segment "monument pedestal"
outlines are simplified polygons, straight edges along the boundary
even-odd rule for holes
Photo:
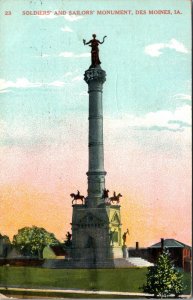
[[[120,206],[116,205],[110,205],[106,206],[104,203],[103,207],[94,207],[96,208],[87,207],[84,205],[73,205],[72,232],[72,258],[75,265],[79,265],[83,267],[99,267],[104,264],[108,267],[113,267],[114,263],[114,259],[123,258],[121,243],[121,231],[120,210]]]
[[[112,247],[112,251],[111,249],[113,257],[115,259],[119,258],[123,258],[123,254],[121,246],[117,246],[119,247]]]
[[[129,257],[128,253],[128,249],[126,245],[123,245],[122,248],[123,258],[128,259]]]

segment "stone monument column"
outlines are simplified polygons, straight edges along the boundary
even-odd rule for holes
[[[89,45],[91,48],[91,65],[85,72],[84,79],[88,85],[89,103],[89,118],[88,153],[88,170],[87,174],[88,184],[88,193],[85,202],[80,203],[72,202],[73,211],[72,222],[72,245],[71,250],[73,261],[73,266],[83,268],[110,268],[114,267],[117,258],[119,263],[123,256],[123,252],[121,240],[121,218],[119,201],[119,197],[123,197],[119,192],[118,196],[114,191],[112,198],[108,196],[109,191],[105,187],[105,177],[106,173],[104,167],[103,125],[103,103],[102,99],[103,85],[106,79],[106,73],[100,66],[101,62],[99,58],[99,44],[104,44],[105,36],[102,41],[97,40],[95,34],[93,34],[93,39],[87,42],[83,40],[84,45]],[[76,199],[80,199],[79,190],[77,194],[70,194]],[[123,266],[126,264],[124,260]]]
[[[89,155],[89,160],[87,176],[88,176],[88,188],[87,207],[96,207],[100,204],[104,202],[103,196],[103,191],[105,187],[105,177],[106,173],[104,169],[104,158],[103,135],[103,109],[102,96],[103,84],[106,79],[106,72],[101,69],[100,65],[93,67],[92,66],[87,70],[86,70],[84,75],[84,79],[88,85],[89,101],[89,135],[88,139]]]

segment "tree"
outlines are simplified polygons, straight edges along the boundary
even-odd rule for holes
[[[17,235],[14,235],[13,240],[13,245],[20,250],[23,255],[32,256],[37,256],[41,258],[42,256],[43,250],[45,246],[50,245],[54,245],[59,244],[59,242],[56,238],[53,233],[51,233],[47,232],[44,228],[41,228],[34,226],[30,227],[25,227],[21,229],[19,229]]]
[[[146,292],[154,295],[155,298],[159,297],[162,298],[174,294],[176,298],[181,294],[182,294],[184,288],[183,283],[183,275],[176,269],[175,268],[170,258],[170,255],[168,251],[164,250],[159,256],[157,261],[154,267],[149,267],[148,270],[147,277],[147,281],[145,285],[143,287],[144,292]]]

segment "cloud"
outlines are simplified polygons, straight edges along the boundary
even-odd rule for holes
[[[151,56],[156,57],[160,56],[163,53],[158,50],[165,48],[165,44],[163,43],[159,43],[157,44],[152,44],[145,47],[145,52],[146,54]]]
[[[75,82],[80,81],[83,79],[82,76],[77,74],[77,72],[71,73],[73,72],[67,72],[64,76],[65,80],[55,80],[51,82],[31,82],[26,78],[17,78],[15,82],[13,81],[7,81],[4,79],[0,79],[0,93],[7,93],[12,91],[11,88],[14,89],[14,88],[19,89],[35,88],[50,87],[56,87],[60,88],[63,87],[68,84],[72,84]]]
[[[82,139],[82,136],[87,137],[86,133],[87,127],[87,114],[78,114],[73,112],[65,115],[62,119],[54,117],[44,118],[34,118],[30,116],[27,118],[15,118],[12,120],[0,120],[0,146],[7,146],[30,147],[34,149],[38,146],[41,147],[52,145],[56,147],[59,145],[67,145],[65,144],[73,139],[74,142],[73,132],[76,132],[79,139]]]
[[[11,92],[11,90],[0,90],[0,94]]]
[[[180,42],[175,39],[170,39],[172,40],[168,43],[170,44],[166,44],[168,48],[176,50],[178,52],[184,53],[188,53],[188,51],[184,45],[184,44]]]
[[[53,57],[57,57],[72,58],[85,58],[90,57],[90,53],[89,52],[79,53],[77,54],[73,52],[67,51],[63,52],[62,52],[58,54],[54,54],[52,55],[44,53],[38,56],[35,57],[40,57],[44,59],[46,58]]]
[[[61,81],[58,80],[59,81],[55,80],[57,81],[54,81],[50,83],[46,84],[49,86],[62,87],[66,84],[68,83]]]
[[[15,82],[11,81],[7,81],[3,79],[0,79],[0,91],[4,91],[4,92],[9,88],[30,88],[43,86],[41,85],[43,84],[38,82],[34,83],[30,82],[28,79],[24,78],[18,78]]]
[[[83,80],[83,76],[77,76],[73,78],[72,77],[72,82],[76,81],[80,81]]]
[[[64,75],[64,77],[68,77],[73,75],[73,72],[66,72]]]
[[[191,110],[189,105],[183,105],[185,106],[178,107],[174,112],[168,111],[163,111],[151,112],[147,114],[144,118],[140,119],[137,118],[135,121],[135,126],[140,126],[144,127],[151,128],[154,126],[167,128],[169,130],[180,130],[185,127],[186,127],[191,124]]]
[[[138,130],[155,130],[159,131],[163,130],[174,131],[183,131],[187,127],[191,127],[191,109],[189,105],[184,105],[177,108],[174,112],[165,110],[162,110],[154,112],[150,112],[140,117],[135,115],[129,114],[123,114],[121,118],[117,119],[112,118],[108,119],[108,126],[112,127],[116,130],[123,130],[127,128],[132,128]]]
[[[86,53],[76,54],[72,52],[62,52],[57,56],[67,58],[80,58],[89,57],[90,55],[90,53]]]
[[[151,56],[154,57],[159,57],[163,52],[159,50],[162,50],[166,48],[172,49],[176,51],[177,52],[186,53],[187,55],[188,51],[184,45],[180,42],[173,38],[173,39],[170,40],[169,43],[159,43],[153,44],[146,46],[144,51],[145,51],[146,54]]]
[[[74,57],[74,53],[72,52],[62,52],[57,56],[62,57],[69,58]]]
[[[73,110],[70,111],[61,119],[57,121],[55,118],[41,118],[33,119],[35,118],[19,119],[16,118],[10,122],[0,121],[0,138],[2,146],[11,145],[22,147],[34,146],[38,145],[41,147],[45,145],[52,145],[66,144],[69,138],[70,133],[77,132],[77,136],[87,138],[87,114],[86,112],[78,114]],[[117,139],[122,144],[129,139],[136,139],[144,137],[143,131],[149,132],[145,137],[156,136],[155,132],[162,132],[167,135],[169,140],[173,138],[168,134],[172,134],[174,135],[179,133],[183,138],[186,143],[189,144],[191,135],[190,131],[191,121],[191,110],[189,105],[183,105],[174,111],[160,110],[161,111],[152,112],[139,116],[133,114],[125,113],[117,117],[107,116],[104,117],[104,125],[105,139],[106,143],[117,143]],[[58,87],[63,86],[63,82],[51,82],[50,85]]]
[[[61,31],[66,32],[73,32],[73,31],[70,27],[66,26],[63,28],[61,28]]]
[[[173,98],[176,100],[187,100],[191,101],[192,99],[191,95],[187,94],[176,94],[176,96],[175,94]]]

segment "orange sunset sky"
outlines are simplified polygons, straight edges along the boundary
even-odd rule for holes
[[[106,40],[100,47],[101,66],[108,73],[103,92],[104,124],[104,152],[106,176],[106,187],[112,196],[113,190],[124,195],[121,199],[122,231],[129,229],[128,246],[133,247],[138,240],[140,246],[149,246],[163,238],[173,238],[190,245],[191,241],[192,212],[191,191],[191,21],[190,1],[153,0],[145,1],[59,1],[18,1],[10,0],[0,2],[1,10],[14,12],[10,17],[1,15],[0,24],[2,31],[0,42],[0,56],[2,69],[0,76],[0,233],[11,238],[21,227],[36,225],[54,233],[58,239],[63,240],[70,229],[72,211],[70,194],[79,191],[86,196],[87,190],[88,152],[88,102],[87,85],[83,79],[84,71],[90,67],[90,48],[83,45],[83,39],[90,40],[95,32],[99,41],[106,35]],[[180,10],[182,14],[146,15],[135,14],[135,10],[162,9]],[[94,13],[98,10],[132,10],[132,15],[99,14]],[[85,16],[69,15],[69,11],[78,10],[92,10],[94,14]],[[50,15],[22,15],[23,11],[50,11]],[[56,10],[66,10],[66,15],[59,16],[52,13]]]
[[[131,144],[124,147],[111,142],[106,132],[106,161],[106,169],[108,173],[106,177],[106,185],[112,194],[114,190],[122,193],[121,204],[123,231],[129,228],[130,234],[128,242],[128,246],[134,246],[137,240],[141,246],[148,246],[162,238],[174,238],[188,244],[191,244],[191,174],[188,153],[184,160],[179,162],[179,157],[172,154],[169,150],[167,155],[163,154],[158,150],[154,155],[150,152],[151,146],[143,147],[135,144]],[[40,147],[37,155],[36,149],[29,151],[24,151],[16,147],[10,149],[2,148],[0,153],[8,160],[3,162],[6,168],[3,178],[4,182],[1,186],[1,229],[1,233],[13,236],[19,228],[34,225],[44,227],[49,231],[54,232],[57,238],[63,240],[67,231],[71,229],[70,223],[72,210],[70,194],[78,189],[86,196],[86,180],[87,152],[86,141],[81,146],[77,144],[72,135],[68,145],[64,147],[59,145],[55,146]],[[81,140],[86,137],[86,129],[81,136],[82,129],[78,128],[76,132]],[[180,143],[180,136],[176,136],[176,142]]]

